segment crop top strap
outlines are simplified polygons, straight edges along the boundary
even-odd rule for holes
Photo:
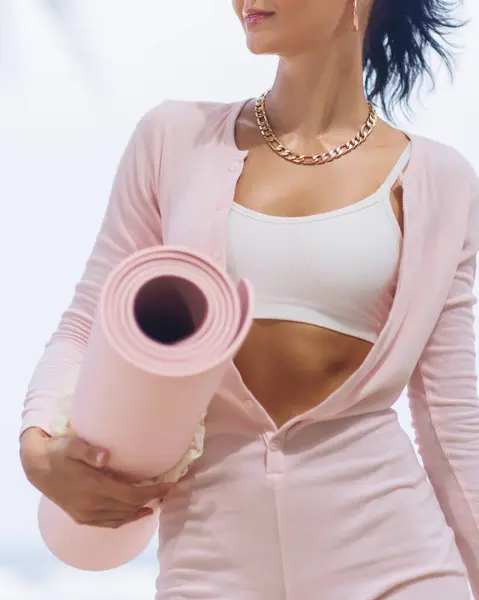
[[[397,180],[400,179],[402,182],[402,172],[409,160],[411,152],[411,143],[409,143],[385,181],[383,185],[385,189],[391,190]]]

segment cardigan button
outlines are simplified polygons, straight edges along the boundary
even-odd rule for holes
[[[269,447],[272,452],[277,452],[281,450],[281,444],[279,440],[278,439],[274,439],[269,443]]]

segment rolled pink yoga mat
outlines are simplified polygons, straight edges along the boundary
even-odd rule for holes
[[[141,251],[129,257],[110,274],[102,291],[97,315],[72,399],[71,426],[82,438],[111,452],[110,467],[138,482],[158,477],[169,471],[184,457],[228,366],[244,340],[252,322],[252,288],[247,281],[240,282],[237,289],[231,279],[205,256],[180,247],[161,246]],[[146,548],[158,526],[158,507],[154,515],[115,530],[76,524],[70,517],[44,496],[40,502],[39,521],[41,534],[50,551],[65,563],[83,570],[104,570],[121,566],[134,558]]]

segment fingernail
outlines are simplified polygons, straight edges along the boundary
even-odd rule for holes
[[[96,464],[99,466],[101,466],[104,462],[106,458],[106,453],[105,451],[101,451],[96,454]]]

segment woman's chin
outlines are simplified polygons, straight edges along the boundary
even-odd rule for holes
[[[278,40],[277,36],[271,35],[271,32],[263,31],[264,32],[257,31],[255,32],[251,31],[246,33],[246,45],[249,51],[253,54],[278,54],[281,44],[278,44]]]
[[[255,55],[274,55],[279,54],[278,46],[273,40],[269,39],[269,40],[262,36],[253,35],[249,35],[247,38],[247,47],[250,52]]]

